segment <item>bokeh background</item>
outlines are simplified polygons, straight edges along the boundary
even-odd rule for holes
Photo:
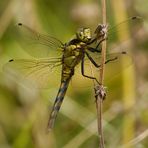
[[[17,41],[15,33],[13,29],[16,23],[21,22],[34,29],[45,34],[49,34],[56,37],[64,42],[68,41],[74,34],[79,27],[89,27],[93,30],[102,21],[101,14],[100,0],[53,0],[1,0],[0,3],[0,87],[0,148],[11,148],[9,147],[19,148],[91,148],[98,147],[98,143],[95,100],[94,97],[93,87],[85,88],[86,82],[82,83],[77,76],[75,88],[70,86],[57,119],[54,130],[47,134],[46,129],[48,114],[54,101],[58,88],[59,84],[54,85],[48,89],[35,89],[31,85],[27,85],[17,81],[17,78],[13,79],[10,74],[3,73],[3,67],[7,61],[13,58],[30,58],[30,55],[23,50]],[[121,31],[115,32],[108,48],[119,47],[122,42],[129,41],[125,48],[129,51],[132,58],[132,64],[122,69],[123,66],[126,61],[122,61],[121,65],[110,67],[110,71],[105,74],[111,78],[104,82],[107,89],[107,97],[104,102],[103,111],[103,125],[106,148],[113,148],[118,147],[127,148],[148,148],[148,105],[147,101],[148,95],[148,15],[148,0],[111,0],[107,0],[107,21],[110,27],[132,16],[137,15],[143,17],[143,23],[128,25]],[[120,70],[117,75],[109,74],[116,70]],[[52,74],[51,78],[59,79]]]

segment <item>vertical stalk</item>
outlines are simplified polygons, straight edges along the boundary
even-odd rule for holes
[[[99,142],[99,146],[100,148],[104,148],[105,147],[104,144],[103,128],[102,125],[102,112],[103,104],[103,100],[106,94],[105,95],[105,91],[103,85],[104,76],[105,64],[104,65],[106,58],[106,42],[105,40],[102,44],[101,60],[101,66],[99,75],[101,76],[99,76],[100,80],[100,84],[99,89],[98,87],[95,91],[97,95],[96,96],[96,104],[97,114],[98,128]],[[102,12],[102,18],[103,20],[102,19],[103,24],[106,24],[106,2],[105,0],[101,0]],[[97,92],[98,91],[100,92]]]
[[[103,84],[104,76],[105,66],[104,62],[105,64],[106,58],[106,40],[104,40],[102,44],[102,49],[101,56],[102,60],[101,58],[101,63],[100,78],[100,83]],[[106,24],[106,0],[101,0],[102,10],[102,20],[103,24]]]

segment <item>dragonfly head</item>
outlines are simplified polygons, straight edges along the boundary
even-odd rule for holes
[[[77,39],[79,39],[81,41],[86,43],[91,40],[91,32],[89,28],[81,28],[77,31],[76,35]]]
[[[107,38],[108,26],[108,25],[103,24],[99,24],[95,31],[95,33],[98,39],[106,39]]]

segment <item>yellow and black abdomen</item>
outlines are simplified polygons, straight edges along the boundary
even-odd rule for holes
[[[54,103],[54,105],[52,109],[48,123],[48,130],[52,129],[59,110],[63,101],[65,95],[70,81],[72,76],[74,75],[74,69],[76,65],[80,62],[83,56],[83,54],[80,50],[76,45],[69,45],[64,51],[63,55],[62,64],[62,70],[61,79],[61,83],[58,93],[56,97],[56,99]]]
[[[61,84],[57,95],[52,109],[49,119],[48,124],[48,129],[49,131],[53,128],[54,124],[55,121],[57,116],[58,112],[59,111],[64,98],[66,92],[70,81],[70,78],[65,81],[61,81]]]

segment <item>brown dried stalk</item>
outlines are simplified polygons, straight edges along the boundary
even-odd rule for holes
[[[106,94],[105,90],[103,86],[104,75],[105,67],[105,63],[104,65],[106,58],[106,41],[105,39],[102,43],[101,59],[101,63],[100,74],[99,72],[100,76],[100,85],[99,85],[95,87],[96,101],[97,116],[98,126],[98,130],[99,142],[99,146],[100,148],[104,148],[105,147],[104,144],[103,128],[102,125],[102,115],[103,101],[105,98]],[[104,24],[106,24],[106,2],[105,0],[101,0],[102,10],[103,25]]]

